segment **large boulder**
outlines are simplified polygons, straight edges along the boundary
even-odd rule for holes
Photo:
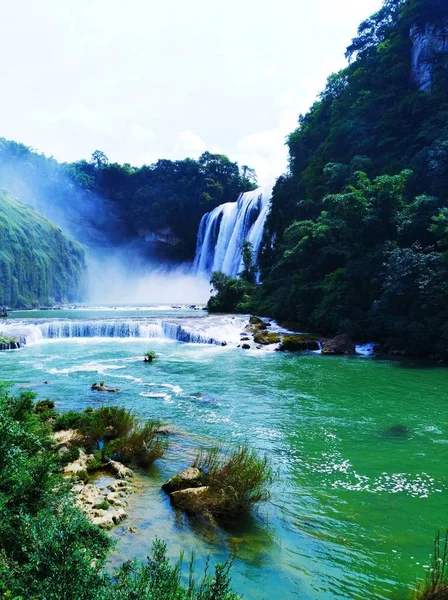
[[[263,320],[258,317],[254,316],[251,316],[249,320],[249,323],[252,325],[262,325],[264,324]]]
[[[281,351],[312,351],[319,350],[319,341],[315,338],[311,336],[297,335],[287,335],[289,336],[284,336],[278,349]]]
[[[347,334],[342,334],[337,336],[332,339],[323,341],[322,346],[322,354],[329,355],[348,355],[355,354],[355,345],[354,343]]]
[[[162,485],[162,489],[169,494],[189,488],[198,488],[202,486],[202,471],[195,467],[190,467],[170,478]]]

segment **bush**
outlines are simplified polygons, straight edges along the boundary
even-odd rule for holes
[[[144,353],[144,362],[151,362],[158,357],[157,353],[155,351],[151,350],[148,351]]]
[[[255,450],[244,444],[228,452],[223,452],[222,447],[216,446],[206,451],[200,451],[192,465],[203,472],[203,485],[208,487],[207,491],[199,495],[185,495],[186,505],[182,507],[190,512],[205,513],[223,517],[228,516],[236,517],[246,512],[255,504],[261,501],[266,501],[271,497],[269,488],[274,479],[273,469],[267,456],[260,457]]]
[[[159,430],[161,423],[155,420],[150,420],[142,424],[132,413],[122,407],[110,406],[94,410],[90,409],[83,412],[70,411],[59,416],[56,420],[54,426],[55,430],[74,428],[78,430],[84,437],[81,445],[90,450],[101,449],[94,454],[96,460],[89,465],[89,472],[102,467],[108,459],[114,459],[129,463],[133,461],[142,466],[147,466],[163,455],[167,444],[159,438]]]

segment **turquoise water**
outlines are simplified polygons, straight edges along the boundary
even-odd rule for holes
[[[221,560],[237,549],[233,577],[234,587],[248,599],[297,598],[406,598],[415,579],[424,577],[436,529],[447,529],[448,445],[447,401],[448,370],[428,363],[382,360],[360,357],[325,357],[315,354],[285,354],[261,350],[243,351],[233,346],[186,344],[164,339],[82,339],[48,340],[16,351],[0,353],[0,378],[35,389],[40,397],[52,397],[60,410],[111,403],[127,406],[142,416],[161,418],[176,428],[166,457],[149,470],[143,492],[132,497],[128,520],[112,533],[117,542],[112,563],[134,556],[144,559],[156,534],[168,542],[170,556],[177,557],[180,550],[195,551],[199,568],[207,554]],[[279,474],[270,502],[261,506],[244,522],[221,528],[176,514],[159,486],[166,478],[188,464],[197,447],[218,439],[231,443],[246,440],[270,456]],[[117,395],[91,392],[90,383],[101,380],[121,389]],[[143,364],[142,353],[151,347],[160,357],[154,364]],[[137,534],[126,533],[130,525],[137,527]],[[48,314],[17,317],[48,318]]]

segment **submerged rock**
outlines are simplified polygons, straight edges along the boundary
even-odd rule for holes
[[[382,434],[386,437],[397,438],[407,438],[410,432],[410,428],[402,424],[398,424],[389,427],[384,430]]]
[[[190,467],[168,479],[162,486],[162,489],[169,494],[189,488],[198,488],[202,486],[202,472],[197,467]]]
[[[197,500],[197,499],[203,495],[209,490],[209,486],[200,486],[202,487],[188,488],[173,492],[170,495],[170,499],[172,503],[176,508],[180,508],[185,510],[194,509],[194,504]]]
[[[322,341],[322,354],[331,355],[348,355],[355,354],[355,345],[354,343],[347,334],[341,334],[329,340]]]
[[[246,350],[250,349],[250,345],[246,343],[244,344],[242,344],[241,348]]]

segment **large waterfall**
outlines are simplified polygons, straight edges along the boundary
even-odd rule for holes
[[[234,277],[242,270],[242,243],[247,240],[252,244],[255,259],[257,257],[260,247],[265,223],[269,210],[272,193],[272,186],[267,186],[241,195],[237,201],[223,204],[203,216],[199,228],[194,268],[197,273],[209,274],[214,271],[220,271]]]

